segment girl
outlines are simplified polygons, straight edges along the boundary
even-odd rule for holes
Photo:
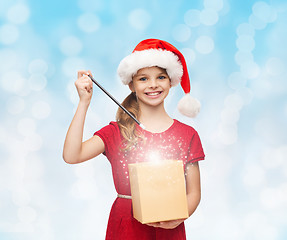
[[[144,125],[145,129],[140,128],[120,107],[117,113],[116,120],[95,133],[89,140],[82,142],[83,130],[86,113],[90,103],[93,91],[93,84],[89,77],[90,71],[78,71],[78,78],[75,83],[80,99],[77,109],[66,136],[63,152],[63,159],[70,164],[79,163],[95,157],[102,153],[107,157],[111,164],[114,182],[118,196],[113,205],[111,210],[106,233],[106,239],[119,240],[137,239],[142,240],[158,239],[167,240],[186,239],[184,223],[185,219],[181,219],[147,224],[142,224],[133,218],[128,171],[128,164],[146,161],[149,153],[156,150],[162,159],[173,159],[182,160],[185,167],[186,187],[189,216],[195,211],[200,201],[201,194],[200,181],[200,174],[198,161],[204,159],[204,154],[198,134],[193,128],[170,117],[165,110],[164,101],[168,94],[171,87],[180,83],[186,95],[179,105],[179,110],[190,117],[194,117],[199,110],[199,102],[190,96],[190,86],[186,63],[182,54],[172,45],[164,41],[156,39],[147,39],[138,44],[132,54],[123,59],[118,68],[118,73],[124,84],[129,86],[131,93],[121,104],[128,110]]]

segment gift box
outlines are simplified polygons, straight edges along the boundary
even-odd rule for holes
[[[186,188],[183,165],[182,161],[172,160],[164,160],[159,162],[147,162],[130,164],[128,165],[129,171],[131,191],[133,211],[133,215],[140,223],[148,223],[178,219],[183,219],[188,217],[188,210],[186,194]]]

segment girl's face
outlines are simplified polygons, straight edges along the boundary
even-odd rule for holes
[[[139,70],[134,76],[132,81],[129,85],[131,91],[135,92],[138,100],[140,104],[143,104],[151,106],[157,106],[163,104],[164,100],[168,94],[171,86],[171,82],[166,70],[158,67],[146,67],[148,68],[143,68]]]

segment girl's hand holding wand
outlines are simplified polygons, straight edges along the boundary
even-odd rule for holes
[[[88,75],[92,75],[90,71],[87,71],[82,70],[78,71],[78,78],[75,83],[80,100],[80,101],[89,105],[92,97],[93,91],[93,83],[89,77],[88,76]]]

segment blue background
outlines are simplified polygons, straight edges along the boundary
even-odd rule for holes
[[[284,240],[287,236],[286,226],[287,198],[287,123],[287,74],[286,70],[287,50],[287,5],[285,0],[255,1],[216,0],[192,1],[150,1],[105,1],[79,0],[63,1],[1,0],[0,5],[0,239],[7,240],[104,239],[105,231],[110,208],[116,196],[109,163],[103,156],[78,165],[67,165],[62,158],[62,148],[66,132],[78,102],[78,98],[74,84],[78,69],[90,69],[96,79],[121,102],[129,92],[128,88],[122,85],[116,74],[117,67],[121,59],[130,53],[138,42],[146,38],[161,38],[173,44],[186,56],[192,87],[192,95],[201,101],[202,108],[198,117],[193,120],[178,114],[175,106],[184,93],[180,87],[173,88],[166,101],[166,109],[171,116],[196,128],[200,135],[206,154],[206,160],[200,163],[202,179],[202,200],[197,210],[186,222],[187,239],[262,239]],[[84,133],[84,139],[91,137],[94,132],[114,119],[117,106],[96,87],[87,117]]]

